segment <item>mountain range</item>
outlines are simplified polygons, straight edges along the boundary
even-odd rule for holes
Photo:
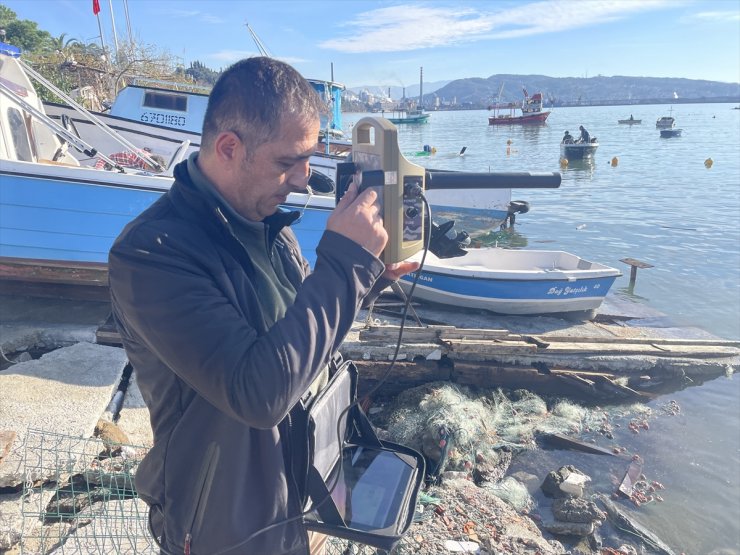
[[[521,102],[524,88],[530,93],[543,92],[548,102],[556,105],[664,102],[740,101],[740,83],[734,83],[676,78],[618,76],[572,77],[552,77],[541,75],[496,74],[486,78],[472,78],[424,83],[424,104],[431,107],[438,97],[443,104],[452,103],[474,107],[491,105],[494,101],[507,102]],[[365,89],[374,94],[387,94],[389,88],[393,99],[402,99],[403,87],[366,86],[352,88],[353,92]],[[419,84],[405,87],[406,98],[419,97]]]

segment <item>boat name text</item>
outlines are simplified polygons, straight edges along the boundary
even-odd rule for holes
[[[148,112],[144,112],[139,119],[143,122],[163,125],[184,127],[186,124],[186,120],[185,116]]]
[[[547,295],[552,295],[557,296],[578,294],[587,292],[588,288],[586,285],[579,287],[552,287],[547,291]]]

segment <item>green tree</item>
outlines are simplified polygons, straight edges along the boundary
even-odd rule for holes
[[[33,51],[44,47],[53,37],[46,31],[40,30],[37,23],[29,20],[18,20],[15,12],[0,3],[0,28],[4,29],[6,33],[5,42],[21,48],[24,51]]]
[[[220,73],[209,68],[199,61],[195,61],[191,63],[189,68],[185,70],[185,74],[191,76],[196,84],[207,85],[214,85]]]

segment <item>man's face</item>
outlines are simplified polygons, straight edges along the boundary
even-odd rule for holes
[[[269,142],[259,145],[250,152],[245,144],[239,179],[240,183],[235,184],[236,209],[240,214],[253,221],[260,221],[274,213],[279,205],[283,203],[291,192],[303,192],[306,188],[309,175],[309,159],[316,149],[319,131],[319,120],[284,122],[276,138]]]

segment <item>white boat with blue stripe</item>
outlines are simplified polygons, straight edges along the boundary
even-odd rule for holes
[[[440,259],[429,251],[413,294],[414,298],[452,306],[486,310],[497,313],[518,315],[592,311],[598,308],[617,277],[621,275],[619,270],[597,263],[585,260],[573,254],[561,251],[519,250],[496,248],[469,249],[463,257]],[[400,283],[405,292],[409,291],[414,275],[403,277]]]

